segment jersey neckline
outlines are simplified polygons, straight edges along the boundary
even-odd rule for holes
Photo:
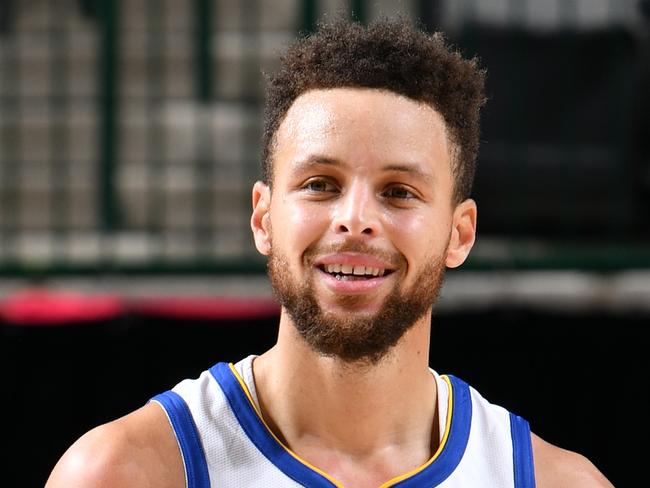
[[[333,477],[302,458],[282,443],[273,433],[263,419],[244,381],[232,364],[218,363],[209,370],[221,388],[232,411],[247,436],[263,455],[285,474],[295,481],[305,486],[316,487],[330,487],[344,488],[342,484]],[[472,412],[471,398],[468,385],[461,380],[451,375],[439,376],[447,383],[449,391],[446,427],[438,450],[425,464],[413,470],[391,479],[382,484],[379,488],[397,487],[404,488],[435,487],[448,478],[458,465],[464,454],[469,436]]]

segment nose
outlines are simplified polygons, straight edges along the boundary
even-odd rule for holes
[[[380,224],[379,215],[377,204],[374,199],[372,189],[367,185],[360,183],[354,183],[339,199],[338,204],[335,208],[332,223],[334,232],[340,234],[345,234],[351,237],[372,237],[377,235],[379,230]]]

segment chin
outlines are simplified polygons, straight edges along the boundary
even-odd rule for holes
[[[347,296],[340,300],[321,302],[319,304],[320,308],[325,315],[340,319],[347,320],[352,317],[356,317],[366,319],[371,318],[380,312],[384,301],[374,301],[370,302],[362,297],[358,296]]]

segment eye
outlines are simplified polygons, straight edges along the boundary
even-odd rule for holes
[[[332,192],[336,192],[336,186],[332,183],[327,180],[323,179],[310,179],[303,187],[303,189],[314,193]]]
[[[416,198],[415,194],[407,188],[403,186],[392,186],[383,192],[383,196],[387,198],[406,200]]]

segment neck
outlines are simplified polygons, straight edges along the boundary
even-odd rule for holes
[[[316,354],[299,336],[287,315],[283,313],[277,345],[254,361],[255,380],[263,416],[275,434],[296,452],[328,452],[356,459],[370,459],[382,452],[418,453],[416,466],[426,461],[437,447],[438,435],[436,411],[436,386],[428,367],[430,315],[424,317],[410,329],[388,355],[376,364],[351,364]]]

